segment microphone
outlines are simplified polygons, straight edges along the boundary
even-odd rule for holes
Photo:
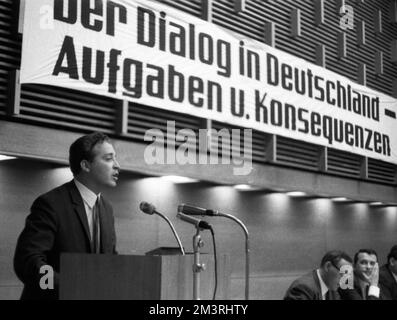
[[[249,234],[247,229],[243,222],[237,218],[229,214],[223,213],[217,210],[206,209],[198,207],[188,205],[184,204],[178,205],[178,215],[183,216],[187,219],[187,218],[194,219],[193,221],[189,223],[197,224],[200,220],[190,217],[190,215],[213,216],[225,217],[230,219],[238,223],[243,230],[245,235],[246,241],[245,243],[246,247],[246,256],[245,289],[245,297],[247,301],[249,298],[249,254],[250,250],[249,245]]]
[[[178,212],[181,212],[187,215],[192,215],[211,216],[215,216],[219,215],[219,211],[215,210],[207,209],[202,208],[188,205],[184,204],[182,204],[178,206]]]
[[[147,214],[151,215],[157,212],[154,205],[150,203],[144,201],[140,203],[140,207],[141,211],[142,211]]]
[[[150,203],[146,202],[142,201],[144,202],[141,202],[139,207],[141,211],[142,211],[147,214],[151,215],[156,214],[163,218],[169,225],[177,241],[181,251],[182,255],[185,255],[185,252],[180,239],[173,225],[169,219],[164,215],[157,211],[154,205]]]
[[[211,225],[207,222],[193,217],[188,216],[184,214],[179,211],[177,214],[177,217],[182,220],[188,223],[195,225],[196,228],[205,229],[211,229]]]

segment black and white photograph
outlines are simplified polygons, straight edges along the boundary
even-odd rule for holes
[[[0,300],[116,300],[143,301],[133,305],[143,319],[199,318],[205,316],[225,316],[229,319],[252,319],[261,301],[288,300],[397,300],[397,0],[15,0],[0,0]]]

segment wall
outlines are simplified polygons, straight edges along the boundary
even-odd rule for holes
[[[160,246],[176,246],[175,240],[167,224],[157,216],[149,216],[139,212],[138,205],[142,200],[151,202],[173,222],[187,251],[192,251],[193,227],[175,218],[177,205],[181,203],[189,203],[204,207],[214,208],[238,217],[246,224],[250,233],[251,251],[251,277],[250,298],[255,299],[281,299],[288,285],[294,278],[318,265],[325,251],[334,248],[342,249],[353,255],[356,250],[363,247],[372,247],[377,251],[383,263],[390,247],[396,243],[397,219],[397,208],[375,208],[363,203],[336,203],[328,199],[302,199],[292,198],[282,193],[246,192],[237,191],[231,187],[200,183],[177,185],[154,178],[149,178],[125,172],[121,176],[118,189],[106,190],[106,195],[112,202],[115,210],[119,252],[123,254],[141,254]],[[12,259],[17,238],[22,229],[31,204],[38,195],[70,179],[71,175],[67,167],[45,162],[19,159],[0,162],[0,299],[18,299],[21,289],[21,284],[14,274],[12,267]],[[244,236],[240,228],[233,222],[223,218],[208,218],[214,227],[218,254],[230,254],[232,265],[231,299],[244,298]],[[212,252],[210,233],[202,232],[205,245],[203,251]]]

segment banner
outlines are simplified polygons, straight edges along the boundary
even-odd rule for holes
[[[391,97],[357,84],[342,76],[259,42],[234,33],[157,2],[145,0],[26,0],[24,23],[21,74],[21,83],[33,83],[59,86],[130,101],[279,135],[334,148],[397,164],[397,137],[396,124],[397,100]]]

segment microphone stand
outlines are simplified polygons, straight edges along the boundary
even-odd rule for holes
[[[204,270],[205,270],[205,265],[202,263],[200,263],[200,248],[204,246],[204,243],[201,238],[200,233],[200,228],[198,225],[196,228],[196,233],[193,237],[194,260],[193,267],[193,300],[200,300],[200,272]]]
[[[167,217],[156,210],[155,213],[160,216],[165,220],[166,220],[170,227],[177,241],[181,251],[182,255],[185,255],[185,252],[180,239],[173,225],[169,219]]]
[[[241,220],[229,214],[221,213],[222,212],[217,212],[217,216],[222,216],[230,219],[236,222],[240,225],[244,232],[246,238],[245,247],[246,260],[245,275],[245,300],[249,300],[249,254],[250,250],[249,245],[249,236],[248,231],[246,227]]]

